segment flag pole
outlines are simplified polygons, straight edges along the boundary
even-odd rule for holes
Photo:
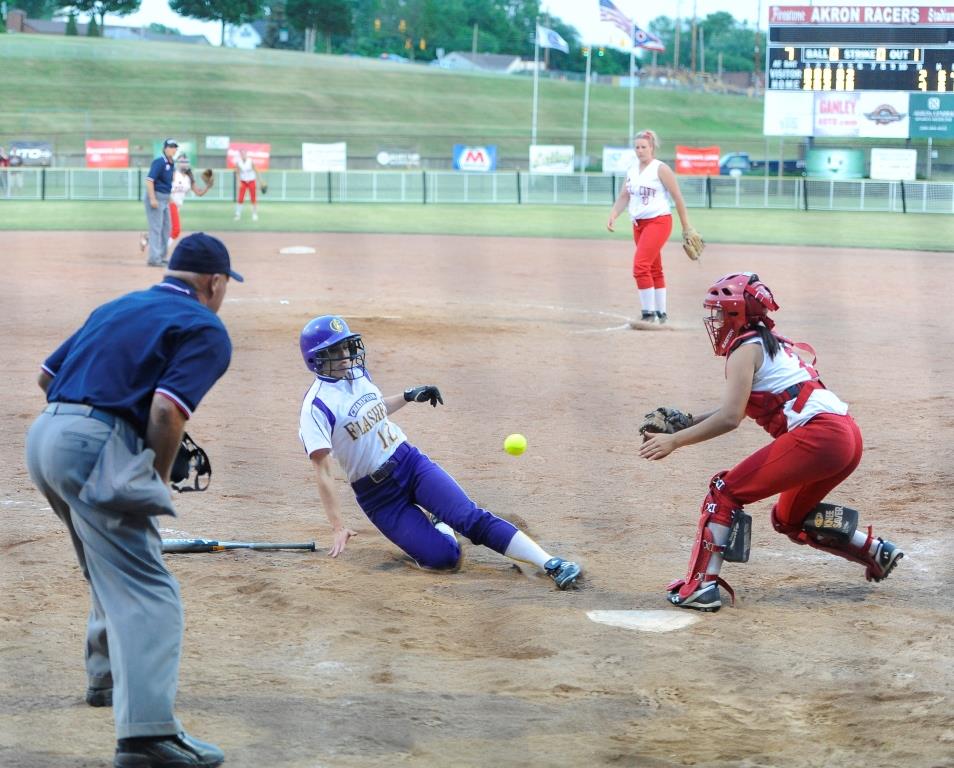
[[[539,24],[535,24],[534,49],[534,66],[533,89],[532,118],[531,141],[531,145],[535,145],[537,136],[537,117],[539,66]]]
[[[583,125],[581,147],[582,158],[580,170],[585,174],[587,163],[587,146],[588,124],[589,96],[591,72],[592,50],[592,46],[587,48],[585,78],[583,117]]]
[[[634,54],[635,32],[635,22],[632,22],[630,32],[630,49],[629,72],[629,127],[628,142],[632,142],[634,135]]]

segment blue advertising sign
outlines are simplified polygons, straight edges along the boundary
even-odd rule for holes
[[[484,146],[476,146],[455,144],[453,148],[453,166],[455,170],[483,172],[496,171],[497,149],[496,145]]]

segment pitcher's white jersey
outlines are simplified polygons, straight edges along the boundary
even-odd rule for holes
[[[244,160],[240,157],[234,162],[239,171],[239,180],[248,182],[256,179],[256,172],[254,166],[253,161],[250,157],[246,157]]]
[[[671,199],[668,191],[659,179],[658,172],[661,162],[657,159],[653,159],[641,173],[639,169],[639,161],[634,162],[627,173],[626,188],[630,195],[628,208],[632,221],[653,218],[671,213]]]
[[[192,189],[192,180],[188,175],[178,170],[174,170],[173,179],[170,194],[170,200],[181,208],[187,193]]]
[[[318,376],[306,394],[301,407],[299,436],[308,456],[318,449],[330,448],[333,455],[347,475],[351,483],[369,474],[385,463],[407,438],[399,426],[389,421],[383,397],[364,369],[357,378],[337,380]]]

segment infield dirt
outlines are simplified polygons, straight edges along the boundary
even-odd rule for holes
[[[954,358],[949,345],[954,267],[950,254],[709,245],[701,263],[690,263],[675,243],[665,250],[671,333],[638,333],[626,326],[638,313],[627,242],[330,235],[222,234],[247,282],[231,285],[221,313],[235,344],[232,367],[197,410],[188,430],[208,450],[215,470],[209,492],[177,497],[178,517],[161,521],[167,537],[319,541],[318,553],[243,551],[166,557],[182,588],[187,623],[177,709],[188,731],[223,747],[232,768],[582,765],[755,767],[954,766],[951,498],[954,461]],[[769,439],[755,424],[652,464],[636,458],[637,424],[657,404],[704,410],[719,403],[723,371],[701,324],[702,292],[721,273],[755,269],[776,292],[778,331],[815,346],[823,381],[850,404],[867,444],[861,466],[830,499],[859,509],[863,521],[907,552],[887,582],[866,584],[861,567],[791,543],[771,530],[768,500],[754,505],[753,558],[722,571],[738,592],[738,603],[674,633],[639,632],[592,623],[591,610],[665,610],[664,585],[684,573],[707,481]],[[0,491],[0,627],[0,763],[11,768],[108,765],[114,745],[111,711],[84,705],[83,636],[89,597],[65,530],[30,483],[23,461],[23,437],[44,401],[35,383],[40,363],[102,301],[155,282],[160,273],[143,266],[135,233],[13,233],[3,233],[0,459],[5,470]],[[544,578],[526,578],[497,553],[467,544],[461,572],[441,576],[415,570],[363,517],[342,477],[339,490],[349,524],[361,532],[339,559],[326,557],[329,531],[297,433],[298,405],[311,380],[297,352],[298,331],[314,314],[341,313],[365,338],[368,365],[385,395],[422,382],[439,384],[446,406],[406,407],[394,416],[414,443],[449,470],[479,504],[521,525],[552,553],[582,561],[586,577],[579,590],[560,593]],[[527,435],[530,449],[518,458],[503,453],[501,440],[513,431]],[[317,253],[280,255],[289,246],[313,246]]]

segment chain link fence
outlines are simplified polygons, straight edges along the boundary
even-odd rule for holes
[[[269,201],[325,204],[346,203],[466,204],[612,205],[624,177],[599,174],[544,174],[509,171],[476,174],[450,171],[375,171],[317,172],[272,170],[267,173]],[[681,177],[679,184],[688,207],[703,208],[772,209],[954,214],[954,182],[900,182],[773,177],[719,177]],[[142,201],[146,169],[72,169],[22,168],[0,172],[0,203],[5,200]],[[233,174],[221,174],[217,184],[195,203],[234,201],[236,192]]]

